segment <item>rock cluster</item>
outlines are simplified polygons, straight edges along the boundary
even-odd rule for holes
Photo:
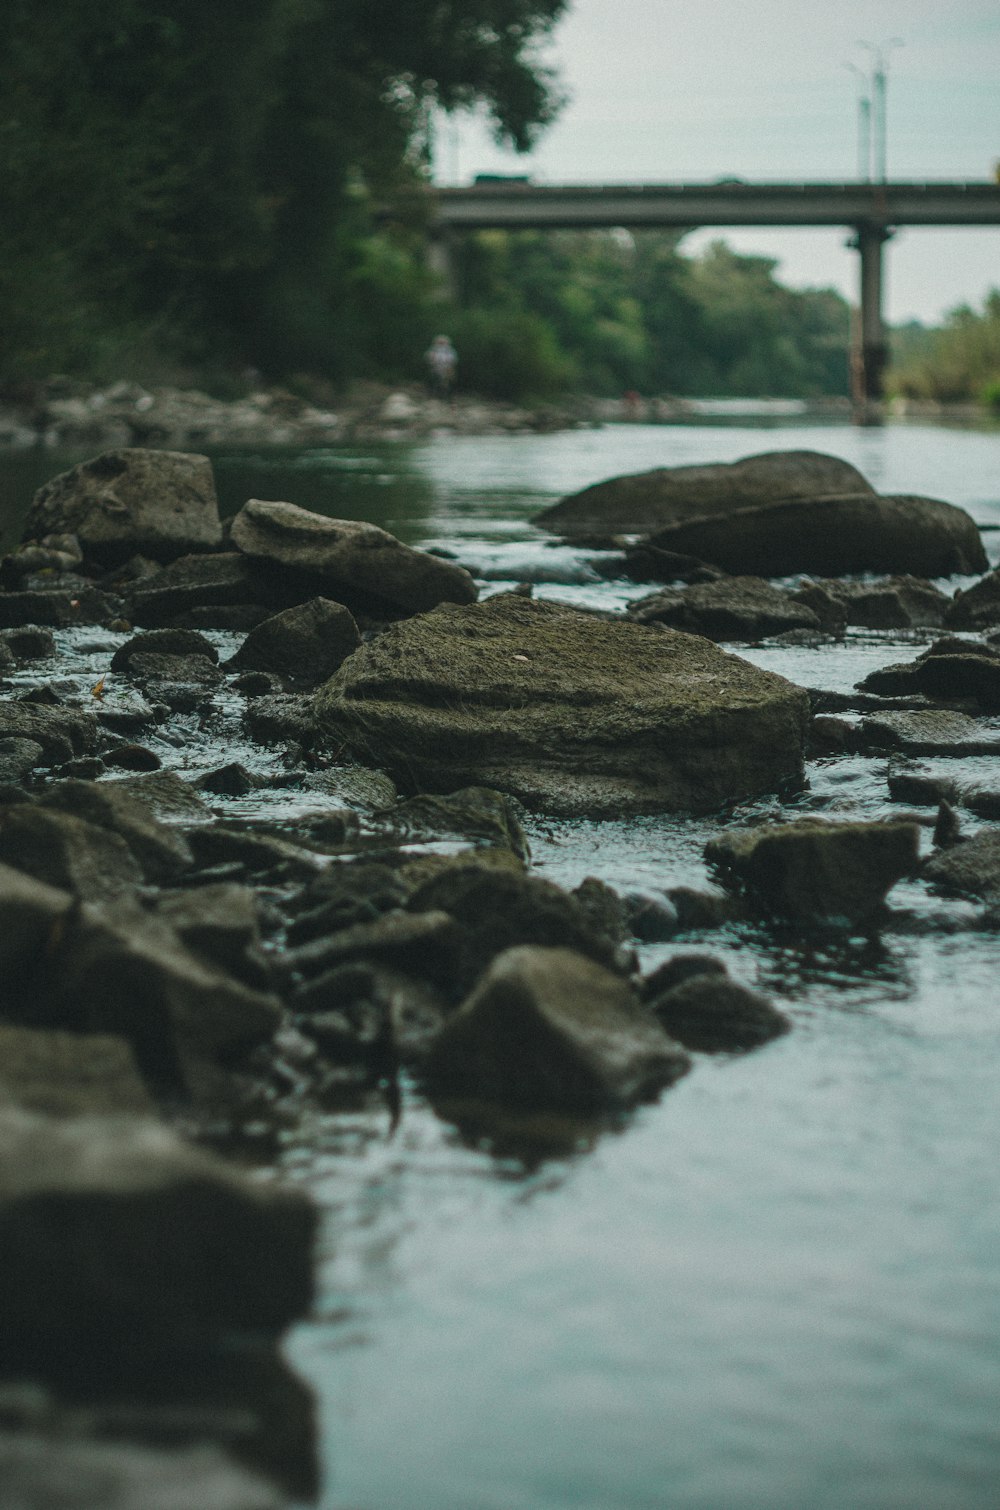
[[[225,527],[203,458],[123,448],[53,480],[33,502],[23,544],[0,564],[0,1142],[0,1251],[4,1276],[0,1498],[46,1504],[67,1480],[80,1485],[65,1505],[269,1506],[316,1492],[312,1402],[275,1350],[279,1337],[311,1306],[316,1209],[302,1192],[246,1172],[320,1117],[360,1103],[379,1108],[389,1132],[417,1094],[469,1139],[532,1157],[579,1147],[688,1075],[700,1054],[744,1054],[788,1033],[790,1017],[690,942],[720,929],[876,931],[890,916],[885,897],[902,880],[975,900],[988,924],[1000,906],[995,843],[963,839],[955,812],[941,808],[934,858],[920,859],[921,819],[772,822],[777,794],[802,793],[805,749],[891,751],[888,794],[914,805],[1000,811],[1000,792],[971,792],[915,761],[998,743],[981,719],[1000,707],[1000,658],[988,642],[947,637],[832,703],[721,649],[710,640],[840,632],[854,613],[935,622],[942,594],[901,576],[861,590],[827,578],[790,590],[695,563],[686,582],[615,618],[503,593],[480,602],[470,574],[367,525],[327,519],[288,503],[253,500]],[[613,889],[593,876],[570,892],[530,870],[532,813],[607,818],[660,812],[712,815],[720,828],[705,857],[720,886]],[[774,480],[800,494],[844,479],[839,465],[805,458],[729,469],[757,501]],[[272,818],[268,802],[294,788],[295,817]],[[724,478],[676,481],[716,500]],[[642,947],[656,948],[656,967],[642,974]],[[219,758],[196,762],[204,738]]]

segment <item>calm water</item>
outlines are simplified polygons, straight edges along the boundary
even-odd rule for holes
[[[770,991],[796,1022],[789,1036],[747,1058],[706,1059],[656,1104],[575,1157],[527,1170],[467,1146],[410,1094],[400,1130],[390,1140],[384,1116],[329,1121],[287,1154],[287,1172],[311,1185],[327,1210],[320,1314],[291,1337],[290,1355],[319,1391],[326,1469],[325,1510],[970,1510],[1000,1505],[1000,1093],[1000,935],[947,930],[971,910],[906,884],[893,893],[897,919],[877,942],[846,938],[802,944],[746,929],[706,940],[741,979]],[[983,524],[1000,524],[1000,435],[921,426],[869,429],[703,425],[488,439],[447,438],[369,453],[219,458],[219,486],[232,508],[252,493],[380,522],[412,542],[452,551],[496,587],[505,581],[558,576],[537,592],[571,601],[617,604],[628,594],[595,578],[584,553],[552,548],[530,531],[530,515],[565,492],[614,473],[793,446],[823,449],[852,460],[882,491],[920,492],[962,504]],[[532,824],[539,871],[569,885],[592,873],[624,887],[706,881],[700,850],[714,823],[650,818],[631,823]],[[750,656],[806,685],[847,687],[872,666],[919,652],[920,642],[867,634],[843,650],[755,649]],[[801,809],[878,817],[891,813],[881,761],[842,759],[815,763]],[[679,950],[664,944],[644,951],[646,966]],[[985,536],[994,561],[1000,536]]]

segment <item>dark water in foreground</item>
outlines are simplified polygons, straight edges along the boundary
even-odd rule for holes
[[[324,1510],[986,1510],[1000,1504],[1000,934],[962,931],[973,910],[907,883],[893,892],[894,920],[877,941],[841,937],[803,942],[746,929],[706,939],[740,979],[768,990],[795,1021],[792,1034],[747,1058],[706,1059],[656,1104],[579,1154],[529,1170],[466,1146],[411,1093],[395,1138],[381,1114],[329,1120],[287,1151],[287,1171],[308,1183],[328,1210],[320,1314],[291,1337],[290,1355],[319,1391],[326,1469]],[[855,462],[881,490],[925,493],[962,504],[983,524],[1000,524],[1000,435],[914,426],[871,430],[697,426],[432,442],[369,453],[219,459],[219,484],[235,506],[251,493],[376,520],[413,542],[449,549],[496,585],[537,575],[564,576],[538,594],[615,607],[628,594],[590,574],[580,552],[551,548],[530,531],[529,516],[564,492],[613,473],[789,446],[822,448]],[[716,823],[665,818],[619,823],[532,823],[538,871],[570,885],[591,873],[624,887],[706,881],[700,849]],[[859,633],[842,650],[759,648],[743,653],[805,685],[847,688],[872,667],[919,652],[920,638]],[[857,757],[814,762],[799,810],[889,816],[884,761]],[[646,967],[684,946],[644,949]],[[1000,535],[985,536],[994,561]]]

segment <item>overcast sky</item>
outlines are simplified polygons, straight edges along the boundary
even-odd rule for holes
[[[764,180],[845,180],[858,174],[858,101],[865,84],[845,63],[869,73],[873,56],[858,43],[884,44],[888,63],[887,157],[889,177],[909,179],[986,179],[1000,158],[1000,0],[660,0],[572,0],[569,15],[557,29],[545,57],[557,70],[571,101],[528,158],[500,151],[481,124],[468,117],[438,132],[435,172],[440,182],[469,181],[476,172],[528,173],[542,182],[709,180],[724,176]],[[888,319],[936,320],[962,301],[978,305],[991,287],[1000,285],[1000,227],[987,230],[906,230],[892,242],[886,256]],[[682,244],[690,252],[722,234],[737,249],[779,257],[779,277],[793,286],[834,286],[854,298],[858,263],[838,230],[699,231]]]

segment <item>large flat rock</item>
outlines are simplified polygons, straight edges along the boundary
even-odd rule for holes
[[[478,783],[515,795],[532,807],[556,813],[604,815],[661,811],[711,811],[724,803],[775,789],[800,777],[807,695],[785,679],[752,666],[699,637],[594,616],[512,594],[464,607],[445,607],[393,627],[354,653],[316,695],[315,714],[329,744],[390,771],[402,788],[447,791]]]
[[[826,494],[872,491],[856,468],[841,459],[811,451],[764,452],[733,463],[717,463],[660,468],[605,480],[561,500],[535,517],[534,524],[566,537],[604,533],[644,533],[700,515],[724,512],[778,499],[812,497]]]

